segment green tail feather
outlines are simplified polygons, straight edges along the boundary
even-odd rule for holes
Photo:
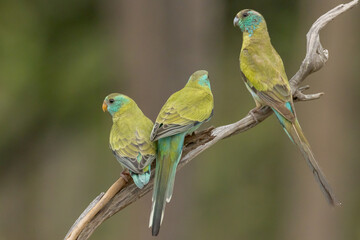
[[[178,164],[181,157],[184,139],[186,133],[182,133],[176,135],[164,138],[158,140],[158,154],[157,158],[155,175],[154,188],[152,200],[153,201],[151,214],[150,219],[149,227],[152,227],[152,235],[157,236],[159,232],[163,217],[165,209],[165,204],[170,201],[172,195],[175,178],[176,170]]]
[[[317,162],[313,154],[310,146],[305,136],[304,135],[300,125],[297,119],[292,123],[286,119],[280,114],[275,110],[273,109],[283,128],[293,143],[297,145],[303,156],[306,160],[308,165],[312,171],[314,176],[317,181],[329,204],[334,205],[341,205],[341,203],[337,200],[335,195],[332,190],[330,185],[327,181],[325,176]]]
[[[177,161],[176,165],[175,165],[170,169],[169,178],[168,187],[166,193],[166,202],[170,202],[173,192],[174,185],[176,173],[177,166],[179,161],[181,157],[181,152],[180,154]]]

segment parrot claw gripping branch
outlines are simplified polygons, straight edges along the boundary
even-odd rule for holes
[[[153,189],[154,178],[151,178],[148,184],[141,189],[138,188],[130,178],[124,180],[122,176],[107,190],[106,194],[102,193],[94,199],[76,221],[65,236],[65,240],[75,239],[82,240],[88,239],[98,226],[103,222],[124,208],[142,197]],[[302,101],[315,100],[321,97],[324,93],[308,94],[302,93],[310,87],[308,86],[299,86],[308,75],[321,69],[327,62],[329,55],[328,51],[321,46],[319,34],[320,30],[325,27],[328,23],[341,14],[352,8],[358,4],[358,0],[354,0],[345,4],[341,4],[332,9],[320,17],[315,21],[306,35],[307,43],[306,55],[297,73],[291,78],[289,82],[294,101]],[[272,109],[268,107],[264,107],[259,110],[253,111],[237,122],[227,125],[214,128],[213,127],[203,130],[185,138],[183,151],[181,160],[179,162],[177,170],[181,168],[202,152],[213,145],[220,140],[248,130],[254,127],[272,114]],[[151,165],[152,177],[155,169],[155,161]]]

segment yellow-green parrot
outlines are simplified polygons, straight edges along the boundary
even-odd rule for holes
[[[153,202],[149,225],[152,229],[152,236],[158,235],[163,217],[166,202],[170,202],[173,191],[176,169],[181,157],[185,136],[195,131],[204,122],[208,121],[212,117],[214,103],[207,71],[201,70],[192,74],[184,88],[170,96],[170,97],[162,108],[157,118],[151,134],[151,140],[154,141],[158,140],[158,149],[156,165],[154,188],[152,200]]]
[[[293,98],[282,60],[272,45],[269,36],[265,20],[261,14],[253,10],[246,9],[239,12],[234,19],[234,26],[239,28],[243,33],[243,41],[239,59],[241,74],[247,88],[250,92],[254,99],[257,107],[267,106],[271,107],[283,128],[293,143],[297,145],[312,171],[315,178],[318,182],[322,191],[331,205],[340,204],[336,199],[332,190],[317,162],[315,159],[309,144],[303,133],[297,118],[293,102]]]
[[[142,188],[149,182],[151,173],[150,168],[152,162],[156,157],[156,143],[150,141],[150,136],[153,126],[153,122],[145,116],[135,102],[129,97],[118,93],[114,93],[107,96],[104,101],[102,106],[103,112],[108,111],[112,117],[113,123],[110,134],[110,148],[118,161],[122,166],[128,169],[137,187]]]

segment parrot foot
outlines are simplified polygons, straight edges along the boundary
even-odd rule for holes
[[[121,177],[125,180],[126,184],[128,182],[130,177],[130,173],[126,170],[122,172],[121,171],[120,177]]]
[[[259,123],[259,122],[256,116],[255,117],[256,112],[257,114],[258,112],[262,107],[263,106],[258,106],[253,109],[249,111],[249,113],[257,124]]]

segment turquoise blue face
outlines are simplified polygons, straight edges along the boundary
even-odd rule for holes
[[[107,106],[107,111],[112,115],[119,111],[120,108],[129,102],[128,96],[127,98],[126,96],[119,94],[110,94],[110,95],[106,97],[104,101],[106,102]]]
[[[210,90],[210,83],[208,73],[206,70],[199,70],[195,72],[189,77],[188,84],[191,84],[193,86],[200,85],[198,86],[204,87],[208,87]],[[196,85],[193,84],[196,83]]]
[[[242,32],[248,32],[250,37],[254,34],[254,30],[256,30],[257,29],[259,24],[263,21],[262,16],[256,12],[251,10],[243,10],[237,14],[234,20],[234,24],[240,28]]]
[[[207,74],[204,74],[204,75],[200,77],[198,81],[199,85],[206,87],[206,86],[211,89],[210,82]]]

